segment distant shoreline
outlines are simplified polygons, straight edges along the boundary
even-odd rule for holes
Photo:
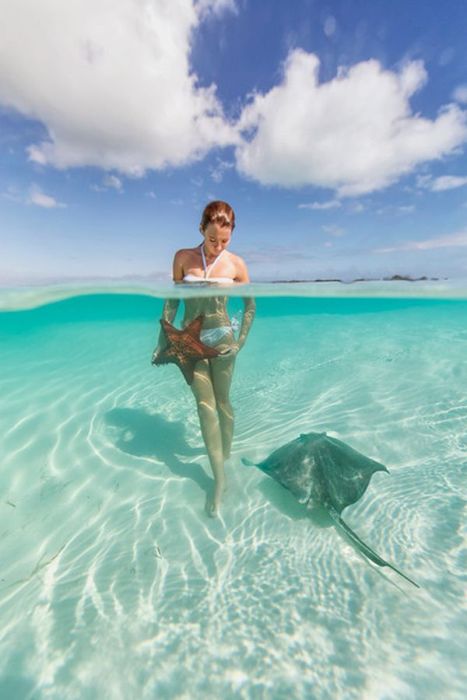
[[[85,284],[120,284],[124,283],[135,284],[147,283],[152,284],[173,284],[172,279],[168,278],[161,279],[150,275],[146,276],[133,276],[128,275],[120,277],[99,277],[63,278],[20,280],[4,279],[0,278],[0,288],[46,287],[51,286]],[[270,279],[252,280],[252,284],[299,284],[322,283],[335,283],[348,284],[364,282],[375,282],[398,281],[411,282],[448,281],[449,277],[433,277],[423,276],[417,277],[396,274],[389,277],[362,277],[351,279],[333,278],[293,279]]]
[[[390,277],[370,278],[357,278],[350,280],[346,280],[338,278],[327,278],[305,279],[275,280],[271,280],[270,283],[277,284],[311,283],[336,282],[345,284],[349,284],[357,282],[370,282],[393,281],[407,281],[411,282],[426,281],[441,281],[439,280],[447,281],[449,278],[430,277],[424,276],[418,277],[414,277],[402,275],[394,275]]]

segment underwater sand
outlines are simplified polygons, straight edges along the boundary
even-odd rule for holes
[[[2,291],[0,321],[0,550],[0,697],[7,699],[189,699],[198,698],[399,700],[465,697],[466,602],[465,476],[467,459],[467,299],[446,299],[442,290],[399,298],[368,297],[349,286],[340,296],[309,290],[298,296],[276,286],[276,296],[257,297],[257,315],[247,343],[238,357],[231,394],[237,417],[233,453],[227,468],[229,487],[219,520],[206,518],[203,507],[212,478],[201,438],[193,396],[176,366],[150,366],[163,299],[136,293],[80,294],[72,289],[65,300],[19,311],[50,299],[50,291]],[[345,520],[370,546],[421,584],[419,591],[392,572],[370,564],[341,537],[325,514],[311,515],[277,484],[256,469],[242,465],[242,456],[257,462],[279,446],[308,431],[325,431],[388,466],[390,474],[376,473],[363,499],[343,512]],[[240,297],[230,300],[233,312],[242,306]]]

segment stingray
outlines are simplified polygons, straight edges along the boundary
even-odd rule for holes
[[[166,348],[156,350],[152,359],[152,365],[159,365],[171,363],[176,364],[182,372],[188,384],[191,385],[194,377],[194,370],[195,366],[199,360],[213,358],[221,354],[219,351],[205,344],[200,340],[200,336],[203,319],[203,314],[197,317],[182,330],[177,329],[164,319],[160,319],[161,326],[167,342]]]
[[[311,509],[317,506],[323,506],[336,524],[345,534],[359,551],[378,566],[390,568],[419,589],[419,585],[390,563],[384,560],[365,543],[359,537],[342,519],[341,512],[348,506],[358,501],[364,494],[374,473],[380,471],[389,472],[384,465],[363,455],[348,445],[323,433],[310,432],[296,439],[279,448],[257,465],[246,459],[241,460],[248,466],[256,466],[291,492],[299,502]]]

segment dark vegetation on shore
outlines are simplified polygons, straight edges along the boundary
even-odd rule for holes
[[[402,275],[394,275],[390,277],[374,278],[358,278],[350,280],[345,280],[338,278],[327,278],[305,279],[272,280],[272,283],[308,283],[331,282],[336,282],[348,284],[356,282],[383,281],[408,281],[412,282],[423,281],[438,281],[442,278],[425,276],[418,277],[414,277]]]

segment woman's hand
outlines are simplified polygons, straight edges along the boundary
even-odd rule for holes
[[[167,342],[165,337],[163,333],[161,333],[159,337],[157,345],[154,350],[152,356],[151,360],[151,364],[156,364],[158,360],[160,355],[167,346]]]
[[[151,360],[151,364],[157,364],[157,363],[161,349],[158,345],[153,352]]]
[[[235,342],[231,344],[230,344],[228,348],[224,351],[221,352],[221,356],[229,357],[236,356],[239,352],[242,346],[239,343]]]

